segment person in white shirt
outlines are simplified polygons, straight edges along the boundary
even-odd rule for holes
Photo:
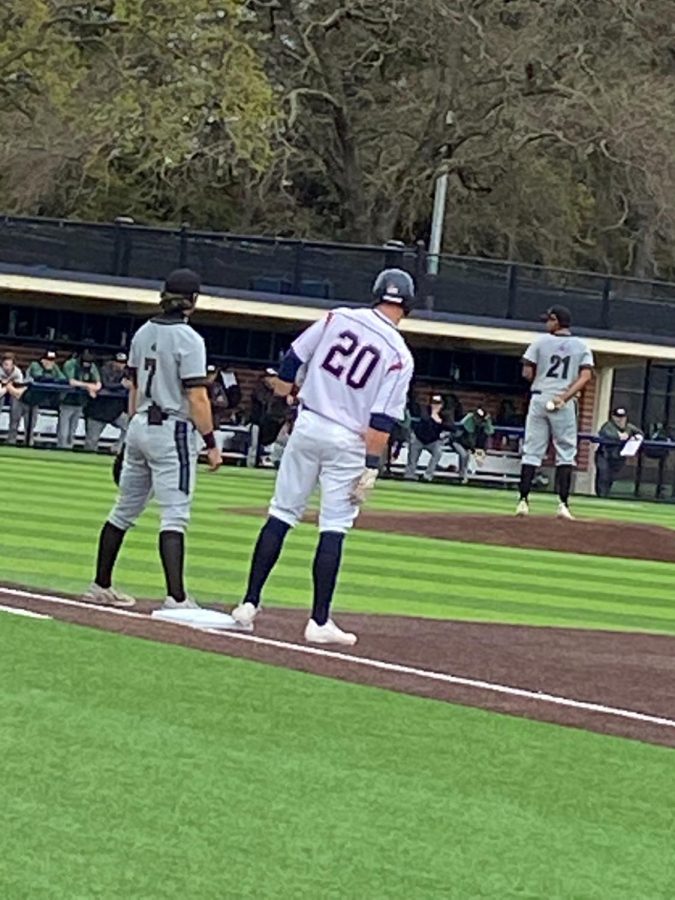
[[[23,406],[20,400],[10,392],[9,386],[19,386],[23,384],[23,374],[20,368],[16,365],[14,355],[10,353],[5,353],[0,364],[0,407],[9,401],[9,413],[10,417],[7,444],[16,444],[18,429],[23,413]]]
[[[414,361],[397,327],[414,303],[415,287],[411,276],[399,268],[382,271],[373,285],[374,307],[336,309],[305,330],[292,345],[281,364],[278,376],[270,376],[270,384],[279,396],[289,395],[303,366],[307,366],[299,393],[300,411],[281,463],[267,520],[260,533],[253,556],[247,590],[244,599],[231,613],[241,625],[251,625],[260,609],[262,590],[280,553],[287,531],[301,519],[311,494],[317,485],[321,487],[320,537],[313,564],[314,597],[311,617],[305,630],[305,640],[314,643],[356,644],[356,635],[340,630],[329,615],[341,559],[343,541],[377,478],[381,457],[394,424],[403,418]]]

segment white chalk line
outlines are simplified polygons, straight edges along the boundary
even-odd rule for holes
[[[3,612],[24,617],[38,619],[52,619],[52,617],[48,615],[17,607],[13,607],[0,604],[0,612]]]
[[[675,729],[675,720],[669,718],[577,699],[487,681],[448,674],[341,652],[233,631],[197,627],[197,630],[226,639],[243,641],[249,643],[327,659],[332,659],[373,669],[421,678],[427,680],[564,707]],[[110,613],[125,617],[153,621],[150,615],[129,610],[100,605],[28,591],[2,587],[1,591],[19,598],[30,599]]]

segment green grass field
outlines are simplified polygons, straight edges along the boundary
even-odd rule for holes
[[[22,620],[0,612],[0,896],[10,898],[477,898],[673,898],[675,887],[671,858],[674,793],[671,750],[445,704],[49,621]],[[337,603],[343,609],[512,622],[675,631],[673,566],[468,545],[356,531],[349,539]],[[96,535],[113,499],[108,460],[77,455],[0,451],[3,519],[0,578],[41,587],[79,591],[90,577]],[[228,508],[264,508],[273,486],[269,473],[226,470],[200,476],[189,546],[191,589],[201,599],[238,600],[260,518],[228,513]],[[512,512],[513,493],[381,483],[373,505],[383,509]],[[142,596],[161,596],[154,513],[130,535],[120,567],[120,584]],[[302,525],[292,537],[268,593],[268,602],[307,605],[314,528]],[[642,504],[578,501],[579,515],[669,524],[669,509]],[[552,498],[541,496],[536,505],[553,507]]]
[[[675,632],[675,567],[664,564],[475,545],[358,531],[349,536],[337,597],[337,607],[344,610],[531,624]],[[13,526],[0,534],[3,579],[68,591],[81,591],[91,577],[97,535],[115,497],[107,459],[82,455],[0,450],[3,509]],[[273,473],[227,468],[212,476],[201,468],[188,545],[188,585],[197,598],[233,604],[241,598],[252,548],[263,517],[235,514],[230,509],[265,509],[273,488]],[[383,482],[375,490],[373,508],[392,510],[513,513],[514,492]],[[313,525],[301,525],[290,537],[265,595],[269,604],[307,607],[310,591],[310,560],[317,533]],[[127,540],[120,561],[118,579],[120,586],[141,597],[160,598],[163,586],[156,550],[157,514],[150,510]],[[652,504],[578,499],[574,510],[581,516],[672,525],[672,509]],[[537,496],[536,511],[555,510],[552,496]]]

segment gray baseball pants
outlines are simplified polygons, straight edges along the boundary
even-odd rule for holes
[[[149,425],[146,413],[138,413],[130,422],[127,434],[124,462],[121,473],[118,498],[108,520],[123,531],[133,526],[153,495],[160,507],[161,521],[160,530],[185,532],[189,522],[196,475],[197,453],[196,431],[191,423],[171,417],[159,425]]]
[[[578,432],[576,402],[569,401],[562,409],[551,411],[546,410],[546,401],[551,398],[535,395],[531,398],[525,426],[522,460],[523,465],[540,466],[547,453],[549,441],[553,441],[556,457],[556,466],[572,466],[576,464]]]

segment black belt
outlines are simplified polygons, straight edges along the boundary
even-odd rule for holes
[[[543,391],[539,390],[532,390],[530,393],[531,396],[537,395],[541,395]]]

